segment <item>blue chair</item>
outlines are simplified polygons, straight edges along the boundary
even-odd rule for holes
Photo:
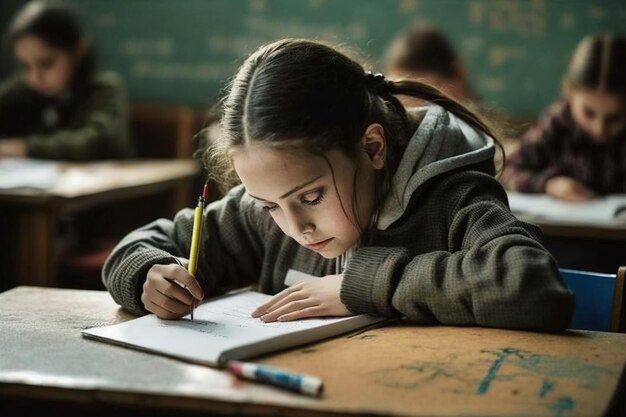
[[[576,329],[611,332],[624,332],[626,325],[626,317],[624,317],[623,301],[624,297],[624,282],[626,271],[626,267],[621,266],[616,274],[598,273],[567,269],[559,269],[567,287],[576,294],[576,305],[572,321],[569,328]]]

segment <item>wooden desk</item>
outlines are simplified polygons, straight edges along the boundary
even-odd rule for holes
[[[59,216],[103,204],[150,195],[169,190],[173,196],[163,203],[169,205],[171,214],[190,203],[188,197],[192,180],[200,170],[197,162],[190,160],[121,160],[84,163],[69,163],[63,165],[62,172],[56,184],[48,190],[25,189],[0,191],[0,209],[11,214],[11,221],[17,223],[17,241],[10,243],[16,245],[15,255],[17,268],[15,279],[18,285],[56,286],[55,267],[57,224]]]
[[[528,215],[516,214],[516,217],[526,222],[538,225],[542,230],[545,236],[555,237],[595,239],[607,240],[626,241],[626,224],[622,223],[617,223],[613,225],[597,224],[582,224],[553,220],[549,220]]]
[[[543,244],[553,255],[561,267],[575,269],[615,274],[620,266],[626,265],[626,224],[622,223],[609,224],[591,223],[587,224],[573,223],[542,218],[528,215],[516,214],[519,219],[539,226],[544,234]]]
[[[342,337],[260,359],[263,362],[322,377],[326,388],[324,396],[318,399],[282,391],[274,387],[236,380],[223,371],[82,338],[79,333],[82,328],[111,324],[129,319],[129,315],[117,307],[106,292],[20,287],[0,294],[0,408],[4,405],[11,415],[30,415],[38,409],[46,414],[79,409],[83,415],[136,415],[147,410],[164,415],[236,415],[335,416],[358,415],[381,416],[581,416],[590,417],[602,415],[613,397],[624,400],[624,382],[618,386],[626,358],[626,335],[577,331],[556,335],[477,328],[394,326]],[[613,403],[610,415],[623,415],[623,403]]]

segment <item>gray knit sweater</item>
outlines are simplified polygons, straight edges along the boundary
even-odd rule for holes
[[[509,210],[505,192],[493,175],[493,140],[479,134],[438,106],[421,109],[422,122],[412,138],[393,180],[393,190],[382,211],[378,227],[366,232],[347,265],[340,294],[343,302],[351,312],[393,317],[401,315],[418,322],[554,331],[564,329],[569,323],[574,309],[574,296],[565,288],[553,257],[540,245],[540,234],[537,228],[516,219]],[[334,273],[338,260],[326,259],[283,234],[268,214],[247,195],[243,186],[236,186],[224,198],[206,207],[200,259],[196,276],[208,296],[254,283],[263,292],[273,294],[285,289],[284,280],[289,268],[320,277]],[[172,220],[160,219],[129,234],[116,247],[102,270],[104,284],[118,303],[135,314],[145,314],[140,298],[147,271],[155,263],[173,263],[173,256],[188,256],[194,211],[185,208]]]

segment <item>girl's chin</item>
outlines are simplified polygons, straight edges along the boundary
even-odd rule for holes
[[[60,95],[62,93],[59,91],[53,90],[47,89],[49,90],[38,89],[34,89],[37,93],[45,97],[52,98],[54,98]]]
[[[326,259],[335,259],[347,251],[345,250],[335,248],[323,250],[313,250],[310,248],[306,248],[318,254]]]

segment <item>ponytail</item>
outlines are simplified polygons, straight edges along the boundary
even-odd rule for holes
[[[465,105],[451,98],[438,89],[422,82],[405,80],[401,81],[395,81],[387,80],[383,74],[378,73],[376,74],[367,72],[366,75],[366,84],[369,91],[385,100],[389,102],[396,112],[406,114],[404,107],[396,96],[401,95],[405,95],[413,97],[435,104],[439,105],[464,121],[476,130],[481,131],[493,139],[502,156],[502,161],[498,170],[499,172],[503,168],[505,160],[504,148],[495,135],[494,130],[487,125],[475,112],[471,110]]]

